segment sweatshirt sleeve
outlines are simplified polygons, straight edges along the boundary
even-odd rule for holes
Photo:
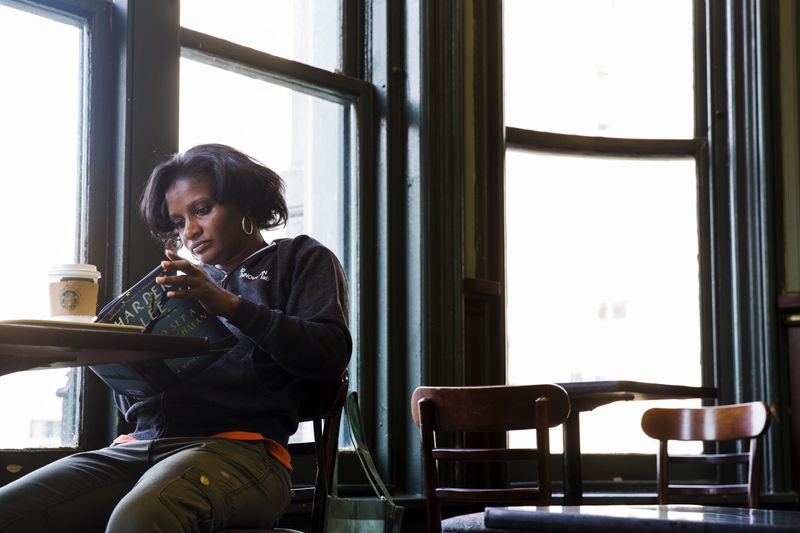
[[[235,326],[278,364],[290,373],[308,379],[335,379],[341,376],[349,361],[352,350],[352,341],[347,324],[348,310],[347,284],[342,267],[332,252],[318,243],[315,247],[302,247],[292,258],[293,265],[288,279],[282,276],[280,283],[289,283],[287,302],[283,310],[273,309],[243,297],[235,315],[230,322]]]

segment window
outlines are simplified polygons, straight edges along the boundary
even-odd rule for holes
[[[58,51],[80,54],[79,137],[48,138],[55,121],[36,133],[42,141],[36,156],[61,146],[80,146],[76,160],[58,163],[59,179],[76,180],[73,210],[37,232],[28,225],[36,213],[24,213],[28,238],[21,246],[31,255],[55,230],[75,233],[68,239],[75,258],[97,264],[104,273],[101,301],[108,299],[150,270],[163,254],[136,219],[136,200],[152,167],[168,154],[212,135],[201,121],[192,95],[205,94],[217,141],[240,145],[283,172],[286,152],[281,157],[259,135],[241,131],[237,125],[258,122],[238,117],[237,94],[208,94],[203,86],[179,86],[178,70],[203,80],[221,80],[226,92],[245,86],[254,94],[291,103],[277,111],[268,100],[246,108],[292,125],[305,112],[305,132],[281,140],[291,146],[290,168],[303,168],[291,182],[294,221],[318,233],[318,220],[330,221],[322,238],[339,252],[348,272],[354,310],[352,328],[357,347],[351,378],[359,389],[368,429],[374,431],[375,458],[388,482],[421,492],[417,428],[409,421],[406,397],[417,383],[501,382],[492,358],[506,346],[501,314],[489,327],[486,358],[462,361],[459,342],[461,274],[495,282],[507,295],[527,280],[526,270],[574,253],[539,230],[544,224],[554,235],[566,224],[553,222],[567,216],[568,208],[549,214],[512,204],[518,195],[553,201],[568,187],[603,185],[584,210],[593,216],[583,229],[590,230],[600,221],[635,240],[637,228],[625,223],[640,204],[629,200],[631,194],[653,195],[655,189],[671,202],[648,214],[647,228],[674,237],[673,255],[681,260],[669,274],[698,281],[699,303],[687,311],[667,316],[670,322],[681,320],[700,353],[685,380],[719,386],[721,401],[776,397],[785,393],[783,355],[770,329],[778,280],[770,210],[775,211],[768,139],[773,117],[765,105],[778,78],[767,62],[777,56],[770,30],[777,19],[772,2],[672,1],[619,1],[613,4],[640,20],[659,22],[628,25],[606,0],[543,2],[508,0],[505,96],[500,77],[483,73],[499,67],[500,2],[363,2],[361,0],[124,2],[100,0],[1,0],[0,25],[8,19],[6,9],[80,35],[80,52],[71,43],[55,46],[49,37],[26,41],[31,32],[1,31],[3,76],[7,70],[31,77],[36,70],[27,68],[41,43],[47,43],[49,82],[31,92],[59,85],[39,98],[29,117],[67,94],[71,79],[55,82],[55,72],[65,72],[76,64],[52,59]],[[106,386],[93,387],[91,372],[84,376],[81,431],[100,421],[85,446],[102,446],[117,432]],[[629,325],[642,301],[595,294],[581,309],[599,329]],[[790,486],[787,425],[775,425],[767,442],[767,487]],[[615,276],[632,283],[608,259],[589,256],[561,261],[564,269],[580,261],[564,288],[586,285],[588,274]],[[24,434],[47,434],[61,419],[56,406],[46,416],[29,415]],[[524,311],[551,315],[559,301],[523,300]],[[503,225],[509,222],[508,286],[503,287]],[[321,212],[313,193],[337,194],[333,212]],[[20,84],[0,87],[1,107],[26,101],[10,96]],[[512,355],[520,353],[520,325],[509,324]],[[508,164],[509,213],[506,218],[502,180],[496,178]],[[588,181],[587,165],[608,168],[612,176]],[[22,136],[4,119],[2,147]],[[600,59],[620,56],[637,67],[632,72]],[[551,246],[531,259],[519,254],[538,238],[536,246]],[[605,406],[583,422],[586,434],[590,418],[610,420],[612,407]],[[498,138],[508,140],[507,161],[494,152]],[[523,44],[515,54],[514,35],[545,38]],[[293,39],[276,39],[272,28],[292,28]],[[31,386],[53,395],[66,382]],[[492,121],[504,113],[499,103],[505,98],[505,135]],[[339,159],[315,160],[329,144]],[[669,45],[657,49],[643,46],[657,38]],[[539,10],[524,21],[515,9]],[[481,106],[469,115],[472,90]],[[646,290],[666,292],[648,278]],[[7,62],[27,57],[24,69]],[[697,246],[698,258],[689,259],[687,249]],[[686,291],[678,309],[690,308]],[[0,483],[14,477],[0,470]],[[18,217],[3,227],[19,228]],[[30,167],[13,172],[30,177]],[[552,379],[573,379],[570,371]],[[107,76],[96,65],[110,65]],[[696,209],[696,217],[678,211]]]
[[[628,380],[700,385],[703,376],[701,362],[700,233],[704,207],[698,194],[703,182],[704,139],[693,132],[705,132],[704,107],[695,108],[696,95],[703,99],[702,73],[696,74],[693,0],[573,0],[564,2],[504,0],[504,18],[506,157],[507,297],[508,379],[511,383],[554,381]],[[654,453],[653,442],[641,432],[638,421],[648,402],[620,402],[582,417],[582,451],[590,453]],[[662,402],[657,405],[699,405],[699,400]],[[553,435],[553,450],[560,450],[561,435]]]
[[[102,271],[100,305],[147,272],[163,253],[138,220],[137,201],[150,170],[167,155],[198,142],[226,142],[256,156],[287,178],[291,220],[282,234],[310,233],[335,251],[344,265],[351,285],[351,329],[356,340],[350,383],[357,384],[360,329],[362,325],[361,271],[364,218],[360,206],[373,179],[373,85],[346,74],[358,69],[361,37],[343,39],[343,27],[362,28],[363,11],[357,3],[322,0],[286,2],[202,2],[198,1],[137,3],[135,10],[107,0],[0,0],[0,40],[7,51],[0,59],[3,76],[18,80],[0,89],[0,138],[15,157],[6,157],[7,177],[0,189],[15,200],[0,213],[8,247],[24,251],[27,275],[24,297],[14,297],[14,308],[0,306],[0,319],[47,317],[46,269],[53,262],[88,261]],[[90,371],[22,372],[0,377],[4,405],[18,405],[0,438],[0,450],[22,473],[74,448],[102,447],[128,426],[116,416],[108,390]],[[18,287],[19,264],[11,265],[0,284],[7,295]],[[18,448],[64,447],[44,454]],[[18,472],[0,472],[0,484],[15,478]]]
[[[498,42],[504,42],[505,158],[506,180],[489,188],[510,203],[497,209],[504,214],[492,223],[508,227],[507,286],[508,368],[537,354],[533,345],[526,355],[522,326],[543,329],[520,315],[544,308],[564,312],[563,301],[546,301],[542,284],[514,310],[514,285],[529,283],[526,270],[571,254],[569,239],[522,263],[517,259],[530,242],[553,243],[552,235],[528,223],[538,218],[527,207],[520,225],[510,219],[516,197],[502,187],[552,194],[565,190],[563,182],[579,183],[593,176],[604,184],[592,189],[606,209],[589,208],[595,219],[583,218],[583,235],[601,224],[618,228],[614,235],[604,234],[605,250],[645,249],[634,261],[651,274],[644,293],[666,298],[676,312],[661,316],[665,327],[640,352],[649,355],[667,344],[687,351],[669,354],[673,365],[686,370],[682,382],[717,386],[719,404],[763,399],[782,411],[788,404],[785,376],[788,370],[778,334],[775,298],[786,275],[779,264],[784,248],[776,203],[780,197],[781,167],[776,157],[785,141],[776,133],[786,114],[772,99],[779,92],[785,101],[797,99],[794,88],[779,81],[794,72],[796,26],[777,25],[782,20],[797,21],[792,7],[771,3],[733,3],[715,0],[527,2],[504,0],[503,24],[493,22]],[[570,321],[580,313],[594,321],[593,327],[575,327],[559,342],[585,345],[588,334],[597,335],[590,354],[581,354],[587,365],[613,360],[593,351],[633,323],[637,298],[616,296],[618,288],[636,288],[638,275],[615,257],[586,255],[580,272],[569,260],[560,263],[571,279],[550,281],[563,284],[562,296],[576,286],[585,287],[588,301],[582,296],[568,308]],[[654,451],[650,447],[645,455],[586,454],[584,460],[604,491],[617,479],[648,479]],[[774,424],[766,440],[765,490],[781,491],[792,485],[785,466],[791,455],[786,429]],[[647,242],[634,242],[632,224],[611,225],[640,209],[638,196],[660,190],[659,203],[634,223],[645,225],[646,235],[670,236],[681,244],[667,260],[653,253]],[[582,416],[582,450],[607,450],[602,436],[625,403]],[[572,189],[567,202],[555,196],[549,199],[560,209],[545,229],[558,236],[574,203],[587,202],[588,193]],[[596,297],[590,278],[610,265],[616,265],[615,294]],[[613,188],[636,173],[641,176],[623,198],[613,196]],[[659,356],[646,359],[655,370],[636,379],[662,380]],[[558,377],[538,375],[537,379],[575,379],[567,359]],[[615,353],[625,353],[633,337],[626,336],[614,341]],[[638,413],[627,413],[625,425],[636,432]],[[610,451],[617,453],[639,449],[636,442]],[[590,420],[603,418],[603,428],[589,428]],[[789,216],[784,229],[791,236],[796,231]],[[656,277],[668,260],[669,278]],[[540,25],[538,31],[521,30],[519,24]],[[598,173],[602,168],[615,168],[611,178]],[[794,179],[790,172],[782,177],[792,188]],[[589,176],[580,166],[593,160]],[[633,167],[662,169],[643,174]],[[690,291],[698,290],[696,302],[690,305]],[[523,17],[522,9],[535,10],[535,16]],[[633,377],[634,362],[624,368]],[[544,104],[529,94],[549,98]],[[784,150],[795,153],[793,140]],[[772,38],[779,27],[782,41]],[[613,241],[622,236],[623,249]]]
[[[287,183],[286,194],[289,216],[286,226],[273,231],[274,235],[264,235],[269,240],[280,237],[310,234],[334,251],[339,258],[343,258],[344,227],[342,191],[344,183],[344,126],[348,110],[346,106],[279,86],[262,79],[254,78],[185,58],[181,62],[180,150],[202,143],[219,142],[233,146],[258,159],[281,175]],[[236,95],[234,100],[227,95]]]
[[[193,0],[182,3],[181,33],[179,148],[183,150],[200,143],[216,142],[231,145],[257,158],[285,178],[289,217],[286,226],[265,234],[267,240],[306,233],[328,246],[344,265],[350,284],[351,311],[350,324],[354,338],[358,336],[359,262],[357,233],[361,222],[358,209],[360,190],[371,169],[360,164],[361,158],[371,150],[371,139],[366,135],[371,87],[368,83],[315,67],[338,71],[341,61],[339,26],[329,23],[341,19],[337,3],[301,0],[295,2],[210,4]],[[223,28],[226,17],[262,21],[252,27],[247,25]],[[313,440],[311,424],[305,424],[293,440]],[[320,29],[309,38],[308,24]],[[358,351],[356,347],[351,365],[358,365]],[[268,32],[262,23],[274,18]],[[357,382],[357,371],[351,370],[352,381]],[[275,52],[294,61],[274,57]],[[270,17],[265,16],[265,5],[269,6]],[[202,28],[210,33],[202,33],[191,28]]]
[[[0,194],[7,200],[0,212],[0,226],[4,228],[4,249],[15,252],[15,261],[5,260],[0,268],[0,319],[49,318],[47,270],[53,263],[72,263],[80,260],[81,222],[84,211],[83,200],[79,193],[86,172],[82,157],[85,105],[84,101],[86,45],[83,20],[45,11],[22,10],[19,5],[0,5],[0,48],[16,52],[0,54],[0,71],[5,79],[15,83],[2,83],[0,103],[0,144],[4,149],[3,178],[0,182]],[[0,435],[0,448],[75,447],[78,443],[78,420],[81,371],[60,369],[17,373],[0,377],[0,404],[16,408],[3,410],[3,431]]]
[[[267,53],[331,71],[341,70],[342,51],[340,46],[341,38],[342,7],[340,0],[238,0],[221,3],[215,0],[181,0],[181,26]]]

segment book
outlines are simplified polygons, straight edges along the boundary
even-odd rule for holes
[[[135,362],[125,362],[90,366],[91,370],[117,393],[137,398],[152,396],[206,368],[237,342],[236,337],[219,318],[209,313],[196,300],[167,297],[167,288],[155,282],[157,276],[175,276],[175,271],[166,270],[159,265],[130,288],[105,305],[97,315],[95,323],[115,324],[142,327],[142,334],[207,337],[210,345],[210,353],[193,356]]]

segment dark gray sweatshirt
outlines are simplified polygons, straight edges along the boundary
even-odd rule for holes
[[[250,256],[229,274],[210,266],[203,266],[220,286],[242,298],[234,319],[225,322],[238,338],[238,343],[205,370],[155,396],[140,400],[120,395],[115,398],[127,421],[137,424],[133,436],[140,440],[168,437],[205,436],[228,431],[256,432],[285,445],[298,426],[297,406],[312,387],[318,386],[320,380],[334,380],[341,376],[348,363],[353,347],[347,323],[348,311],[348,290],[343,268],[333,253],[313,238],[304,235],[289,239],[280,239]]]

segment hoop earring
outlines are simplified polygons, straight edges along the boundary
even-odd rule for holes
[[[242,229],[244,234],[249,236],[253,234],[254,228],[254,223],[252,219],[248,216],[243,216],[241,224]],[[245,221],[249,222],[249,231],[247,227],[246,229]]]

